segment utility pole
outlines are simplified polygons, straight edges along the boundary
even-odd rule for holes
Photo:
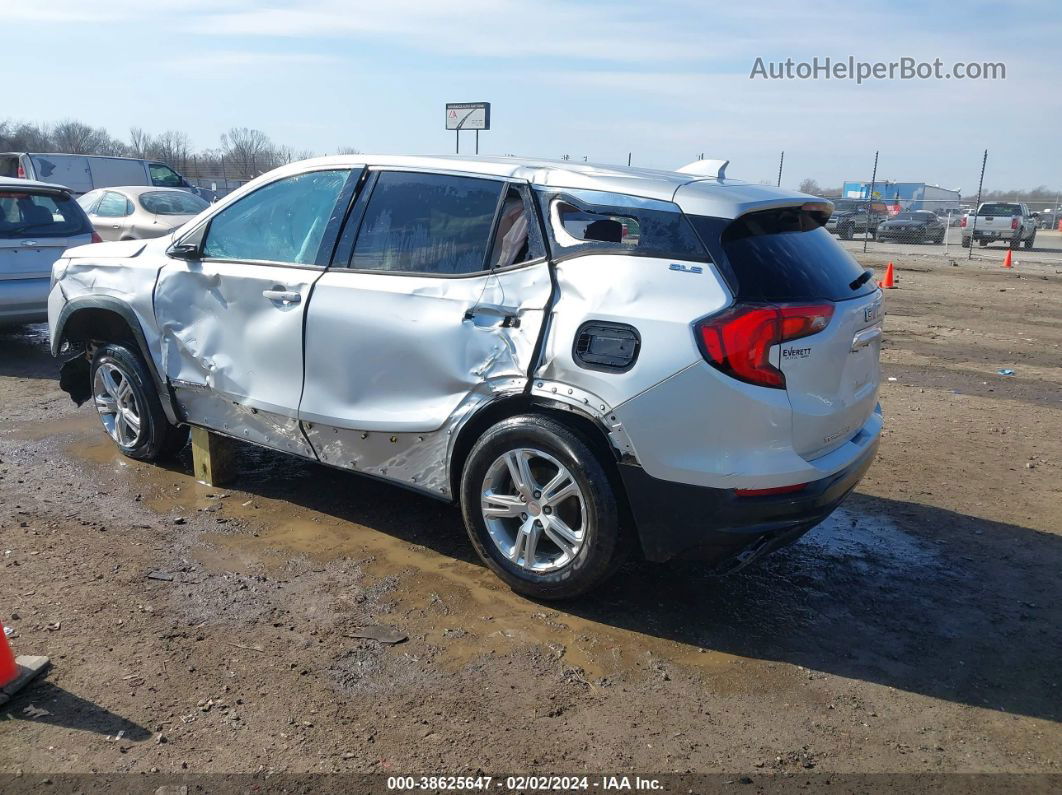
[[[871,183],[866,210],[868,222],[867,229],[864,233],[864,245],[863,252],[866,253],[868,243],[870,210],[872,205],[876,184],[876,174],[878,163],[879,152],[875,150],[874,164]]]
[[[780,182],[781,182],[784,160],[784,149],[780,156],[779,166],[776,187],[780,187]]]
[[[970,245],[968,248],[968,260],[972,260],[972,253],[974,245],[974,231],[975,233],[978,214],[978,209],[981,203],[983,181],[987,160],[988,149],[986,149],[983,156],[981,172],[977,197],[973,214],[973,223],[971,228]]]

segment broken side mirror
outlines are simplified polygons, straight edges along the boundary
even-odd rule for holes
[[[172,245],[166,251],[167,255],[173,258],[185,260],[195,260],[199,259],[199,245],[194,243],[180,242]]]
[[[166,250],[167,255],[173,258],[189,261],[201,259],[202,242],[205,235],[206,225],[200,225],[197,229],[175,241]]]

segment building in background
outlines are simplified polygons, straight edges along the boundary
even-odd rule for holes
[[[867,181],[845,181],[842,188],[842,198],[872,198],[882,200],[890,207],[890,211],[894,214],[903,210],[930,210],[944,215],[949,211],[956,213],[960,211],[961,192],[919,182],[898,182],[879,180],[873,183],[873,192],[871,182]]]

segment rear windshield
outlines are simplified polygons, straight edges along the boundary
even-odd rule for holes
[[[978,214],[985,216],[1017,216],[1021,214],[1021,210],[1020,205],[1016,204],[1002,203],[994,203],[990,204],[984,204]]]
[[[0,194],[0,238],[45,237],[65,237],[90,233],[91,229],[85,213],[68,194],[38,193],[24,191],[2,190]]]
[[[154,191],[141,194],[138,201],[147,212],[162,215],[193,215],[197,214],[210,205],[200,198],[184,191]]]
[[[785,208],[750,213],[732,222],[703,216],[690,216],[691,221],[707,247],[714,253],[721,247],[730,271],[728,277],[739,301],[765,301],[842,300],[867,294],[876,289],[871,279],[863,278],[864,269],[821,225],[822,216],[799,208]]]

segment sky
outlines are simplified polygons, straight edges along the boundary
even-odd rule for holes
[[[877,149],[879,180],[927,182],[976,194],[983,150],[989,149],[985,189],[1062,187],[1062,81],[1057,54],[1062,37],[1062,4],[1056,0],[877,2],[714,2],[699,0],[376,0],[0,0],[0,22],[8,70],[16,63],[17,91],[8,86],[0,117],[39,123],[78,118],[124,139],[133,125],[154,132],[183,129],[197,148],[211,148],[230,127],[253,127],[292,149],[333,154],[339,146],[380,153],[450,153],[455,134],[444,129],[445,102],[491,101],[493,129],[480,134],[480,152],[621,163],[673,169],[700,156],[731,160],[728,176],[775,183],[781,151],[785,152],[782,185],[795,187],[808,176],[824,187],[838,187],[843,180],[870,179]],[[765,63],[850,58],[862,61],[941,60],[946,73],[955,62],[1003,62],[1005,80],[770,80],[749,77],[758,57]],[[461,151],[472,153],[473,134],[465,133]]]

